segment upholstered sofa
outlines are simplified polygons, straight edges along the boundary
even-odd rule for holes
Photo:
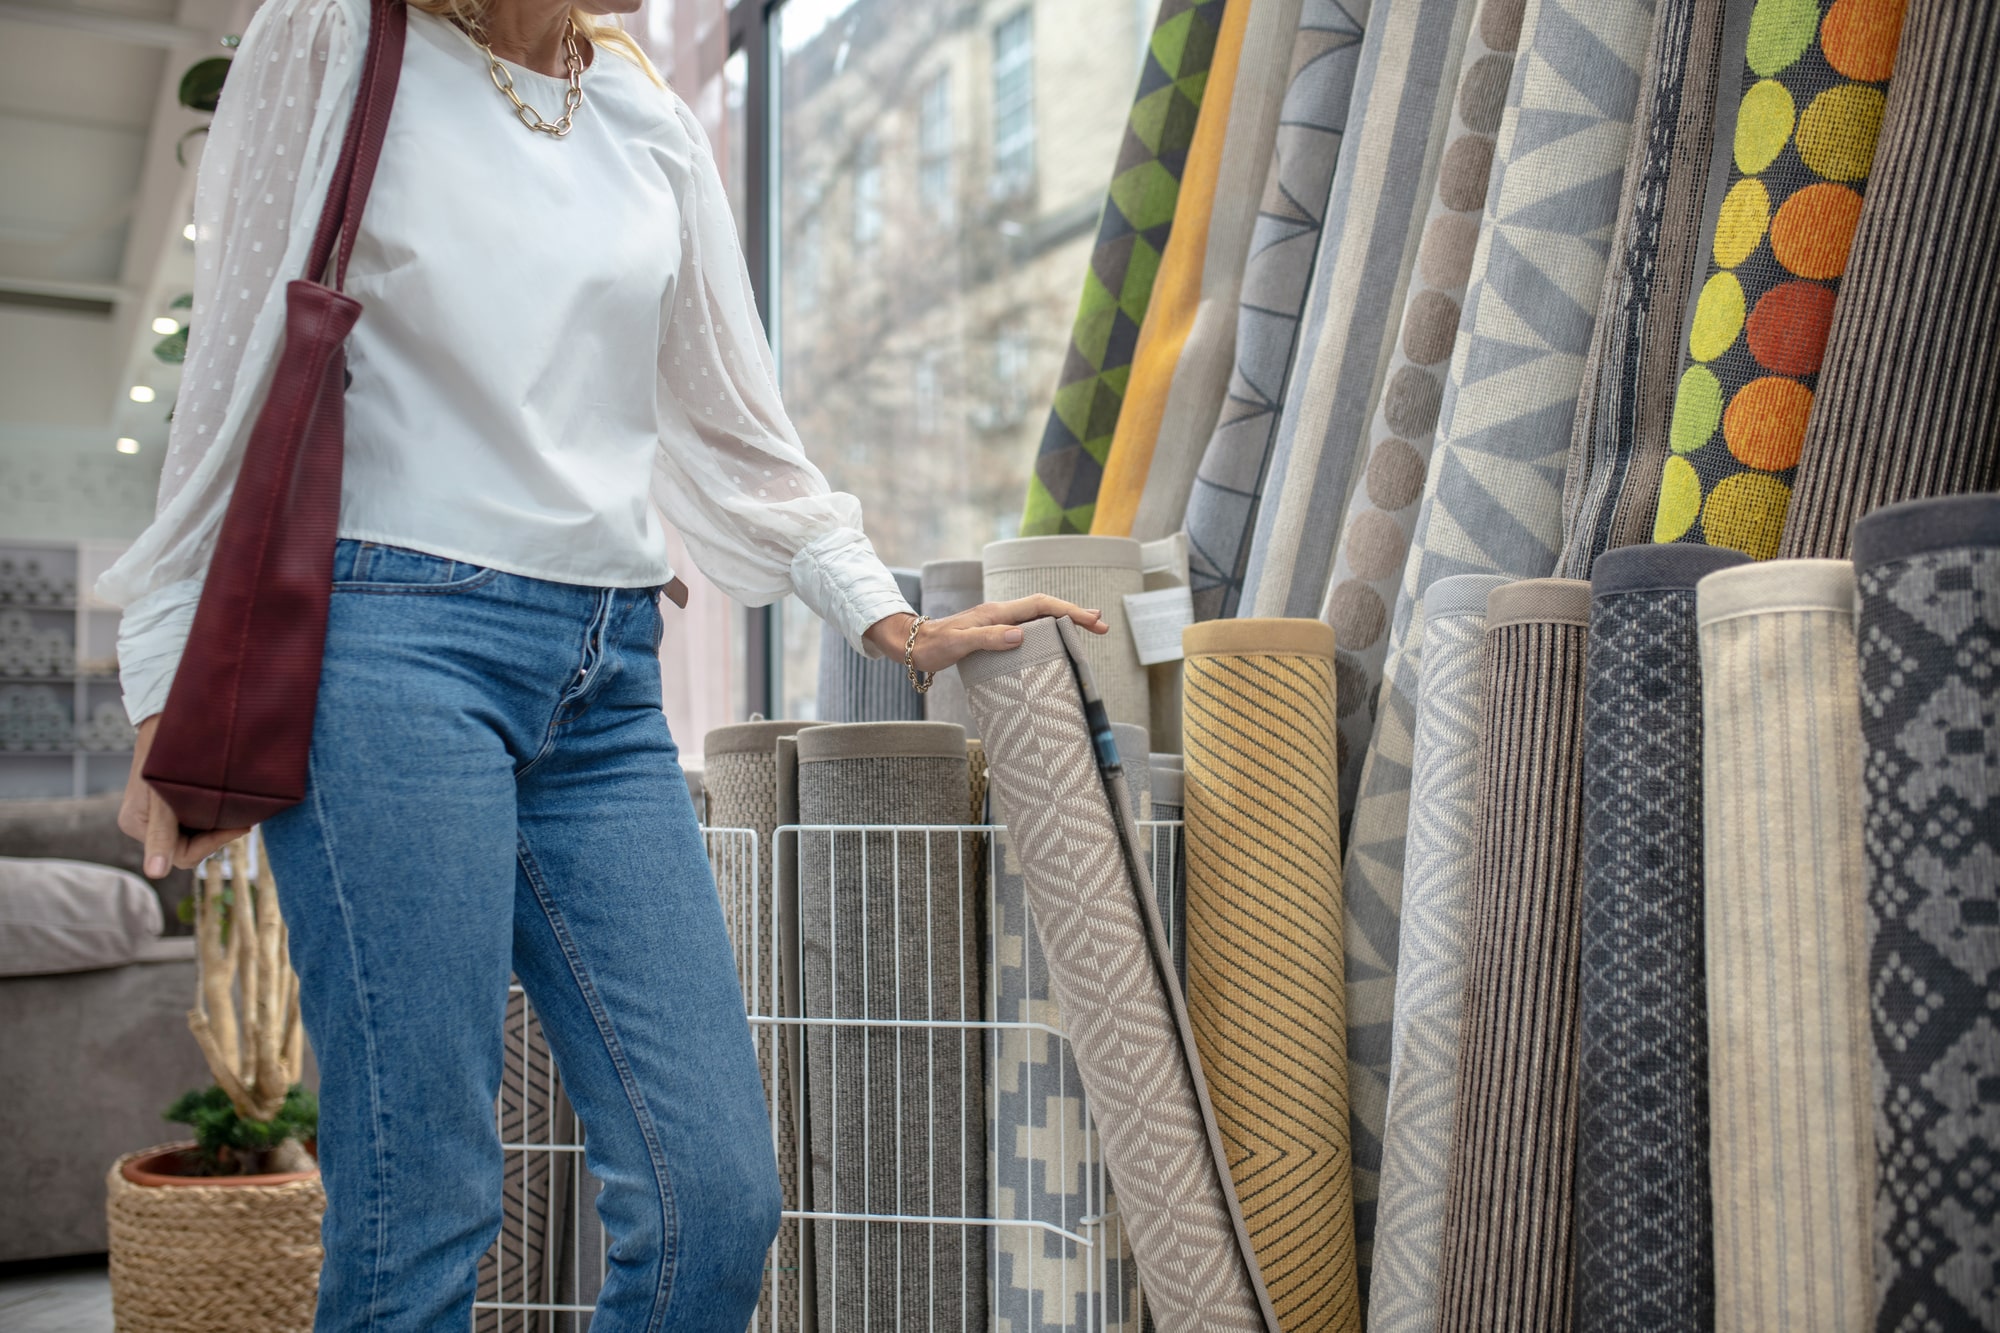
[[[99,1252],[106,1248],[103,1173],[119,1154],[178,1136],[160,1113],[174,1097],[211,1079],[185,1021],[197,987],[193,940],[176,921],[173,909],[192,882],[184,873],[156,888],[135,877],[139,849],[116,830],[116,798],[0,803],[0,862],[0,1262]]]

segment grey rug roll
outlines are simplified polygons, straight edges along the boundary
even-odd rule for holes
[[[1748,561],[1734,550],[1675,544],[1634,546],[1608,552],[1595,561],[1585,705],[1581,989],[1581,1061],[1578,1121],[1577,1319],[1581,1327],[1635,1333],[1705,1333],[1714,1318],[1709,1192],[1708,1056],[1703,911],[1700,658],[1695,618],[1695,585],[1703,575]]]
[[[1475,866],[1486,607],[1489,593],[1509,580],[1493,575],[1460,575],[1438,581],[1428,599],[1423,637],[1426,667],[1416,713],[1407,872],[1374,1259],[1368,1315],[1368,1333],[1434,1333],[1438,1320],[1439,1262],[1459,1081],[1459,1052]]]
[[[1185,911],[1185,828],[1156,828],[1151,843],[1151,865],[1158,906],[1174,963],[1175,973],[1185,995],[1186,971]],[[1181,753],[1152,753],[1150,763],[1153,792],[1153,819],[1164,824],[1180,823],[1184,818],[1184,762]]]
[[[923,603],[919,609],[925,616],[940,620],[983,603],[983,563],[977,559],[926,561],[921,572]],[[967,738],[977,739],[977,731],[966,705],[963,686],[955,666],[936,673],[928,692],[920,696],[924,721],[955,723],[965,728]]]
[[[2000,488],[2000,196],[2000,7],[1987,0],[1910,0],[1874,156],[1836,305],[1778,550],[1785,557],[1844,556],[1855,519],[1881,504]]]
[[[1700,242],[1713,148],[1726,0],[1657,0],[1651,46],[1636,107],[1622,200],[1573,427],[1564,491],[1563,546],[1555,572],[1563,577],[1590,578],[1596,556],[1609,549],[1651,542],[1676,388],[1686,301],[1702,260]]]
[[[1697,587],[1703,697],[1705,924],[1710,1056],[1711,1178],[1717,1333],[1803,1328],[1849,1333],[1874,1327],[1872,1214],[1875,1174],[1861,810],[1863,776],[1854,635],[1854,578],[1847,561],[1782,559],[1726,569],[1706,576]]]
[[[805,1029],[812,1197],[816,1211],[977,1218],[986,1206],[984,1089],[979,1033],[948,1028],[865,1028],[818,1025]],[[982,910],[970,876],[959,876],[959,839],[956,834],[806,830],[799,849],[803,987],[807,1018],[844,1020],[976,1020],[983,1010],[978,963]],[[819,1328],[894,1332],[916,1317],[942,1327],[984,1327],[988,1295],[984,1245],[963,1226],[824,1220],[815,1223]],[[941,722],[818,726],[797,734],[800,818],[805,825],[960,825],[970,804],[967,752],[962,728]]]
[[[754,721],[713,729],[704,738],[709,824],[716,829],[750,829],[755,835],[755,891],[745,903],[725,903],[725,918],[736,952],[747,1001],[755,1015],[789,1017],[801,1014],[796,881],[779,879],[774,859],[776,828],[780,826],[779,743],[816,724],[796,721]],[[803,1129],[805,1109],[798,1027],[752,1026],[759,1067],[777,1128],[775,1146],[785,1210],[809,1211],[810,1164]],[[815,1304],[814,1288],[800,1252],[800,1225],[789,1221],[781,1227],[760,1298],[760,1312],[767,1323],[774,1309],[781,1328],[798,1329],[801,1307]],[[741,855],[728,834],[718,835],[712,854]]]
[[[1464,996],[1459,1088],[1441,1253],[1439,1333],[1560,1333],[1573,1327],[1574,1190],[1583,696],[1590,585],[1575,580],[1535,579],[1507,583],[1489,593],[1473,920]]]
[[[922,721],[924,698],[909,685],[906,669],[899,657],[867,658],[851,647],[830,621],[822,624],[817,699],[820,718],[833,723]],[[922,579],[916,570],[891,570],[905,599],[917,610],[923,611]]]
[[[1996,1218],[1992,1165],[2000,1149],[2000,1031],[1992,1014],[2000,983],[2000,675],[1992,669],[2000,636],[2000,496],[1982,496],[1904,503],[1869,514],[1855,526],[1858,662],[1865,769],[1863,824],[1870,937],[1869,965],[1879,1170],[1875,1191],[1876,1329],[2000,1327],[2000,1218]]]
[[[1110,720],[1149,727],[1152,719],[1147,668],[1139,663],[1123,598],[1145,590],[1143,544],[1130,538],[1103,536],[1025,537],[990,543],[983,550],[985,599],[1001,602],[1043,592],[1083,608],[1099,610],[1110,624],[1109,634],[1087,635],[1084,650]]]
[[[1048,1223],[1081,1234],[1083,1218],[1108,1212],[1109,1180],[1091,1165],[1103,1160],[1095,1132],[1089,1128],[1084,1088],[1070,1045],[1039,1029],[996,1029],[989,1047],[988,1167],[993,1218]],[[1120,1232],[1103,1273],[1092,1250],[1042,1229],[1011,1225],[991,1228],[994,1333],[1072,1333],[1076,1330],[1137,1330],[1137,1269]],[[1048,962],[1031,919],[1020,859],[1004,833],[989,913],[990,1018],[1004,1023],[1040,1023],[1061,1031],[1064,1019],[1051,991]],[[1135,820],[1147,818],[1151,785],[1148,763],[1127,763],[1129,807]],[[1144,754],[1145,729],[1114,723],[1110,729],[1121,757]]]
[[[1257,1271],[1183,1004],[1171,979],[1171,960],[1128,802],[1127,782],[1084,656],[1082,634],[1064,620],[1030,623],[1022,646],[1009,652],[976,654],[961,665],[989,754],[994,805],[1008,825],[1051,980],[1101,1138],[1106,1166],[1118,1184],[1120,1215],[1144,1281],[1147,1310],[1163,1333],[1279,1331]]]

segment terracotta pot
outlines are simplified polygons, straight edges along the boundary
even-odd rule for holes
[[[164,1146],[122,1158],[119,1163],[119,1171],[127,1181],[140,1186],[179,1186],[190,1185],[230,1187],[278,1186],[303,1180],[318,1175],[317,1167],[307,1171],[223,1176],[208,1176],[195,1174],[194,1143],[183,1143]],[[315,1154],[315,1143],[307,1142],[307,1151]]]
[[[123,1333],[308,1333],[312,1323],[322,1256],[319,1231],[325,1200],[318,1171],[231,1177],[195,1177],[178,1172],[194,1145],[180,1142],[121,1157],[107,1175],[111,1283],[116,1329]]]

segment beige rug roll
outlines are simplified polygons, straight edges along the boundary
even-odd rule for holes
[[[1862,832],[1862,752],[1854,627],[1855,579],[1848,561],[1782,559],[1708,574],[1696,587],[1703,686],[1704,815],[1716,1317],[1718,1333],[1795,1329],[1858,1333],[1874,1328],[1873,1215],[1875,1165]]]
[[[1123,598],[1145,590],[1144,547],[1132,538],[1100,536],[1023,537],[987,544],[983,553],[985,597],[998,602],[1044,592],[1085,609],[1098,609],[1111,625],[1107,635],[1086,634],[1082,650],[1111,721],[1150,727],[1152,719],[1147,669],[1138,660]]]
[[[1286,1333],[1329,1333],[1361,1329],[1349,1140],[1332,628],[1315,619],[1240,619],[1206,621],[1185,629],[1185,778],[1187,986],[1188,1011],[1255,1255]]]

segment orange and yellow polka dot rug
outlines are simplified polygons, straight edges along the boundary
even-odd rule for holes
[[[1873,160],[1907,0],[1737,0],[1749,8],[1739,82],[1725,76],[1723,97],[1737,97],[1733,134],[1717,134],[1718,178],[1726,164],[1727,187],[1710,222],[1707,275],[1693,303],[1656,518],[1655,540],[1698,542],[1769,558],[1777,551],[1835,304]]]

